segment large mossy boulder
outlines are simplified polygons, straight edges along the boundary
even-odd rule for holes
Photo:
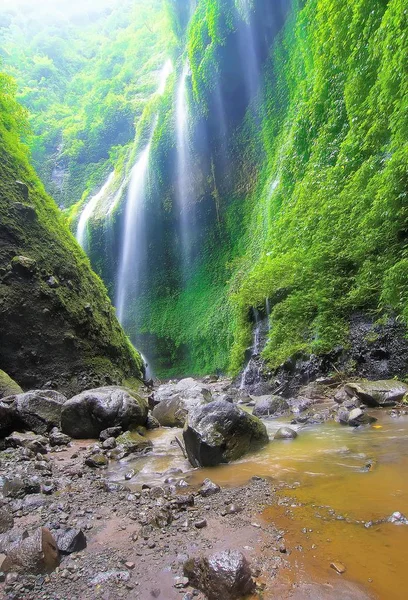
[[[121,384],[129,378],[141,378],[143,374],[143,362],[139,354],[134,350],[118,322],[103,283],[92,271],[88,259],[69,231],[66,221],[54,202],[45,192],[28,161],[26,150],[19,140],[18,131],[6,130],[0,125],[0,145],[2,152],[0,168],[0,364],[2,369],[13,376],[24,390],[47,387],[57,389],[68,396],[93,387]],[[22,391],[15,389],[11,393]]]
[[[289,412],[289,406],[286,400],[279,396],[273,395],[264,395],[266,396],[254,397],[255,403],[253,411],[253,415],[260,418],[276,417],[281,416]]]
[[[364,381],[352,382],[345,384],[344,389],[349,396],[355,396],[363,403],[371,407],[381,407],[392,406],[403,400],[404,396],[408,391],[408,385],[400,381],[394,380],[380,380],[378,381]]]
[[[5,372],[0,369],[0,399],[13,395],[22,393],[23,391],[21,387],[10,377]]]
[[[63,432],[71,437],[79,439],[98,438],[101,432],[110,427],[120,426],[124,430],[146,424],[148,412],[148,406],[146,401],[136,393],[128,389],[114,386],[109,386],[85,391],[67,401],[63,407],[61,417],[61,427]]]
[[[189,414],[187,422],[183,432],[184,441],[189,461],[195,467],[207,467],[230,462],[238,459],[249,451],[256,450],[268,443],[269,439],[265,425],[256,417],[249,414],[235,405],[223,400],[218,400],[196,408]]]
[[[65,396],[53,390],[34,390],[6,399],[13,400],[13,405],[15,413],[21,427],[25,430],[32,431],[38,434],[43,434],[49,431],[54,427],[59,427],[61,420],[61,413],[63,405],[67,400]]]

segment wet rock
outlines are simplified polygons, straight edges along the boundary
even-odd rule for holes
[[[102,448],[106,450],[110,450],[114,449],[117,445],[116,439],[113,437],[109,437],[111,438],[107,438],[102,444]]]
[[[255,403],[253,411],[253,415],[260,418],[275,417],[285,414],[289,411],[289,405],[286,400],[279,396],[271,395],[265,395],[267,396],[254,397]]]
[[[254,591],[255,587],[252,577],[250,567],[248,561],[242,553],[237,551],[226,551],[207,557],[200,557],[187,560],[184,564],[184,574],[188,579],[190,584],[204,593],[209,600],[234,600],[250,594]]]
[[[185,378],[176,383],[168,383],[161,386],[158,389],[155,393],[155,402],[158,403],[171,398],[178,397],[182,399],[191,400],[195,399],[199,402],[205,401],[207,402],[211,401],[212,397],[211,390],[205,385],[191,378]]]
[[[9,510],[5,507],[0,507],[0,534],[2,534],[8,531],[12,528],[14,524],[14,520],[13,516]]]
[[[106,429],[102,431],[101,432],[99,436],[100,441],[104,442],[105,441],[110,438],[116,438],[122,434],[123,432],[122,427],[118,426],[114,427],[111,427]]]
[[[200,399],[195,398],[189,399],[181,398],[177,396],[165,399],[164,399],[154,408],[152,414],[153,418],[157,420],[162,427],[184,427],[188,414],[194,407],[205,403],[204,398]]]
[[[150,430],[156,429],[160,427],[160,423],[153,415],[149,414],[147,420],[146,427],[149,431]]]
[[[29,494],[36,494],[40,492],[41,488],[40,481],[38,477],[33,477],[26,475],[23,476],[17,475],[11,478],[6,477],[4,481],[3,492],[4,497],[13,498],[22,498]]]
[[[106,456],[102,454],[98,453],[90,456],[85,459],[85,464],[90,467],[95,468],[100,468],[104,467],[108,465],[108,460]]]
[[[346,568],[342,563],[338,562],[332,562],[329,566],[339,574],[342,574],[346,572]]]
[[[14,407],[17,417],[26,430],[39,434],[44,434],[49,431],[54,427],[58,427],[60,424],[62,407],[67,400],[65,396],[53,390],[35,390],[12,397],[14,401]]]
[[[211,481],[210,479],[206,478],[203,482],[203,483],[199,491],[199,494],[203,497],[207,497],[215,494],[220,492],[221,490],[220,486]]]
[[[408,385],[402,382],[395,380],[381,380],[377,381],[361,381],[348,383],[343,387],[349,396],[356,396],[365,404],[372,407],[383,406],[392,406],[401,401],[406,393],[408,392]]]
[[[275,440],[283,440],[294,439],[298,437],[298,436],[297,432],[293,429],[288,427],[281,427],[276,433],[274,437]]]
[[[66,555],[81,551],[85,549],[87,544],[85,535],[81,529],[70,528],[66,529],[62,528],[61,529],[53,530],[52,532],[56,542],[59,552]]]
[[[18,432],[14,432],[9,436],[5,440],[6,447],[11,448],[25,448],[36,454],[38,453],[45,454],[47,453],[46,445],[48,440],[43,436],[35,434],[32,432],[22,433]]]
[[[66,446],[71,442],[71,438],[67,435],[63,433],[56,427],[50,431],[49,438],[50,445],[54,447],[57,446]]]
[[[0,369],[0,399],[10,396],[23,393],[23,391],[19,385],[6,373]]]
[[[392,523],[400,525],[408,525],[408,519],[401,513],[397,511],[392,514],[387,520],[390,523]]]
[[[118,426],[125,430],[133,426],[145,425],[147,420],[148,408],[146,401],[131,390],[113,386],[99,388],[83,392],[67,401],[62,409],[61,420],[62,431],[72,437],[81,439],[98,438],[101,432],[109,427]]]
[[[34,575],[52,572],[59,564],[60,559],[59,553],[55,539],[49,530],[45,528],[39,528],[31,535],[23,539],[8,549],[6,558],[3,564],[3,568],[4,572],[29,573]]]
[[[363,425],[368,425],[378,420],[371,416],[366,413],[360,408],[356,408],[350,411],[344,408],[340,408],[337,416],[340,423],[346,425],[353,427],[357,427]]]
[[[204,466],[211,466],[236,460],[248,452],[264,446],[269,440],[265,425],[257,418],[247,413],[238,407],[227,402],[217,401],[198,407],[191,412],[183,432],[183,436],[188,457],[193,467]]]
[[[123,434],[119,436],[116,440],[117,447],[123,449],[125,456],[129,455],[129,454],[141,452],[145,450],[153,448],[153,443],[149,440],[143,436],[136,432],[127,431]]]

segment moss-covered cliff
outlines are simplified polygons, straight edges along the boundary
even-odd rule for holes
[[[19,138],[26,133],[24,112],[14,100],[15,87],[13,81],[5,75],[0,75],[0,347],[0,367],[11,376],[25,389],[47,385],[72,394],[84,388],[105,383],[119,383],[126,379],[142,376],[142,362],[138,353],[134,350],[118,323],[102,282],[91,270],[88,259],[78,246],[53,201],[47,195],[29,163],[27,150]]]

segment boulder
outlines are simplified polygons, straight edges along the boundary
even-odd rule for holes
[[[211,401],[212,397],[211,392],[207,387],[191,378],[186,378],[175,384],[171,383],[160,386],[155,395],[155,405],[152,412],[152,416],[158,421],[161,426],[170,427],[184,427],[189,412],[196,407]]]
[[[19,385],[10,377],[5,372],[0,369],[0,399],[13,395],[23,393],[23,391]]]
[[[255,586],[252,576],[250,566],[246,558],[241,552],[228,550],[213,555],[209,557],[200,557],[188,559],[184,564],[184,574],[189,580],[189,584],[203,592],[208,600],[234,600],[248,595],[254,592]]]
[[[66,402],[67,398],[63,395],[53,390],[34,390],[29,392],[11,397],[7,400],[13,399],[13,403],[15,412],[24,429],[34,432],[38,434],[43,434],[49,431],[54,427],[60,425],[62,405]]]
[[[273,395],[265,395],[267,396],[254,397],[255,402],[255,406],[253,410],[253,415],[260,418],[275,417],[283,415],[289,411],[289,405],[286,400],[279,396]]]
[[[236,460],[249,451],[257,449],[268,443],[269,439],[265,425],[256,417],[252,416],[235,405],[224,401],[215,401],[196,408],[189,414],[187,422],[183,432],[184,442],[189,460],[193,467],[204,466],[211,466]]]
[[[118,426],[125,430],[133,426],[145,425],[147,420],[148,408],[146,401],[134,392],[121,387],[111,386],[85,391],[69,400],[64,404],[61,416],[61,427],[63,432],[76,439],[98,438],[101,432],[108,428]]]
[[[39,528],[32,534],[19,541],[7,549],[7,555],[2,567],[4,572],[12,572],[37,575],[52,572],[59,564],[60,560],[58,548],[55,540],[50,531],[46,528]]]
[[[71,442],[71,438],[65,434],[60,431],[57,427],[56,427],[51,430],[51,431],[49,435],[49,441],[51,446],[66,446]]]
[[[152,442],[143,436],[136,432],[128,431],[116,438],[116,443],[118,448],[123,449],[124,455],[126,456],[130,454],[140,452],[146,449],[151,449],[153,446]]]
[[[402,382],[395,380],[382,380],[378,381],[363,381],[353,382],[345,384],[344,388],[349,396],[356,396],[365,404],[371,407],[379,407],[393,406],[397,403],[402,401],[405,395],[408,391],[408,385]]]
[[[274,437],[275,440],[283,440],[294,439],[298,437],[298,436],[297,432],[293,429],[288,427],[281,427],[276,433]]]

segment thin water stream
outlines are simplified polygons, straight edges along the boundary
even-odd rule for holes
[[[289,442],[273,441],[265,448],[234,463],[210,469],[191,469],[174,441],[176,435],[181,436],[181,430],[161,429],[148,433],[154,444],[153,453],[114,470],[113,477],[123,481],[123,473],[132,466],[140,471],[134,481],[137,486],[143,483],[162,483],[173,469],[181,469],[182,473],[176,476],[185,478],[193,486],[197,486],[207,477],[224,487],[244,485],[253,475],[271,478],[271,487],[276,490],[278,501],[264,512],[263,518],[274,523],[285,531],[286,545],[291,552],[288,558],[293,568],[287,572],[288,581],[329,582],[336,575],[329,565],[332,561],[344,563],[347,570],[341,580],[362,584],[371,596],[383,600],[402,600],[407,597],[405,585],[408,581],[405,563],[408,544],[408,526],[384,522],[367,527],[366,523],[387,518],[396,510],[408,516],[408,416],[393,418],[384,411],[377,411],[378,422],[372,427],[354,429],[330,423],[300,429],[298,439]],[[283,422],[279,420],[266,422],[271,439]]]

